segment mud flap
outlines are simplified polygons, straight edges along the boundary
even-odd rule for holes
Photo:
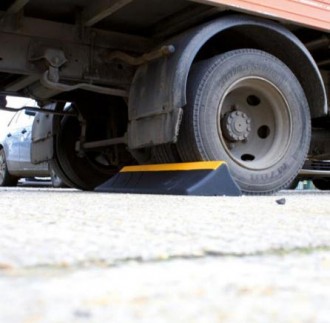
[[[120,172],[106,182],[96,188],[95,191],[100,192],[123,193],[157,194],[180,195],[211,196],[240,196],[241,192],[231,176],[228,167],[225,162],[219,161],[210,161],[208,162],[198,162],[184,163],[164,164],[133,166],[124,167]]]
[[[38,164],[42,162],[48,161],[52,159],[54,154],[53,149],[53,115],[38,112],[35,117],[32,128],[32,133],[31,156],[31,160],[33,164]]]

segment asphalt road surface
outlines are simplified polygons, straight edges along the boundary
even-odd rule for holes
[[[251,322],[255,323],[282,322],[330,323],[330,193],[300,192],[283,191],[274,196],[260,197],[187,197],[88,193],[72,190],[58,190],[46,188],[1,188],[0,195],[0,323],[79,322],[206,322]],[[285,197],[284,205],[276,203]]]

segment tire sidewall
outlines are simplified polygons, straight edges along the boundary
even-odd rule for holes
[[[308,104],[300,84],[288,67],[271,55],[256,50],[238,51],[227,53],[214,59],[202,68],[204,75],[197,89],[193,105],[194,112],[193,117],[194,128],[197,133],[196,143],[202,159],[225,160],[232,172],[233,176],[244,192],[251,192],[251,183],[253,183],[253,191],[268,192],[274,191],[286,186],[296,175],[301,167],[309,147],[310,131]],[[279,89],[284,96],[289,106],[291,117],[291,138],[285,156],[275,164],[263,170],[246,169],[230,158],[220,138],[218,123],[220,116],[219,105],[229,88],[236,82],[243,78],[252,76],[266,79]]]
[[[6,164],[6,160],[4,150],[2,149],[0,149],[0,156],[1,154],[3,159],[3,163],[5,166],[4,171],[3,178],[0,178],[0,186],[5,186],[6,184],[6,180],[8,172]]]
[[[0,154],[2,155],[3,159],[3,163],[5,164],[4,175],[2,179],[0,179],[0,187],[3,186],[16,186],[18,181],[18,178],[10,174],[7,165],[6,154],[4,148],[0,148]]]

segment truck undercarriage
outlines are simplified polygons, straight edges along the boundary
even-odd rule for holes
[[[330,45],[329,26],[313,27],[307,24],[278,18],[232,7],[222,1],[154,0],[108,0],[86,1],[5,0],[0,3],[0,90],[2,96],[13,95],[35,98],[41,107],[33,138],[33,160],[37,163],[50,159],[61,178],[73,187],[90,190],[112,176],[124,165],[222,159],[226,161],[243,192],[256,194],[269,193],[288,186],[295,179],[305,160],[330,160],[328,101],[330,86]],[[324,17],[330,17],[329,7],[323,6]]]

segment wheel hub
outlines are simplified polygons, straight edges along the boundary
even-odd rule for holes
[[[226,114],[222,120],[222,127],[223,133],[227,140],[234,142],[246,140],[251,132],[251,119],[244,112],[240,111],[233,111]]]

